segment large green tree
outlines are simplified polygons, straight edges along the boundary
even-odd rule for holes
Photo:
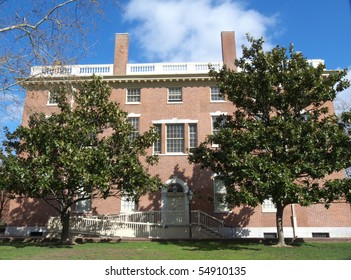
[[[91,199],[98,196],[105,198],[112,195],[127,195],[136,199],[141,195],[151,190],[156,190],[160,185],[159,177],[149,176],[146,168],[148,164],[152,165],[157,162],[157,158],[147,155],[147,150],[158,137],[152,128],[144,133],[137,133],[129,121],[126,113],[117,104],[109,100],[111,89],[102,79],[94,76],[92,80],[83,82],[76,85],[77,90],[72,90],[71,84],[59,90],[57,96],[58,105],[60,112],[47,117],[42,113],[36,113],[31,115],[27,126],[21,126],[11,133],[7,131],[6,135],[7,139],[3,144],[6,149],[6,153],[2,156],[4,179],[7,189],[13,193],[44,200],[59,212],[63,228],[60,240],[64,241],[69,238],[69,224],[71,213],[71,208],[80,201]]]
[[[193,150],[189,158],[191,162],[200,164],[204,168],[210,168],[223,180],[227,189],[226,201],[234,205],[246,204],[254,207],[266,199],[272,199],[276,206],[276,220],[278,236],[278,245],[284,246],[283,219],[284,208],[288,205],[296,203],[305,206],[321,202],[328,203],[345,195],[350,188],[350,184],[347,180],[330,181],[328,175],[341,170],[349,164],[351,147],[349,138],[336,116],[329,109],[337,93],[349,86],[349,82],[345,79],[346,71],[325,71],[324,64],[314,67],[303,56],[301,52],[294,52],[292,45],[288,50],[278,46],[269,51],[264,51],[264,40],[247,37],[251,45],[243,48],[243,56],[235,62],[239,71],[234,71],[224,67],[220,72],[211,71],[211,75],[219,85],[221,94],[234,104],[234,114],[220,117],[216,122],[217,128],[214,135],[209,135],[199,147]]]

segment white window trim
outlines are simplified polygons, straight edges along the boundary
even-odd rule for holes
[[[226,101],[224,97],[221,97],[224,99],[220,100],[212,100],[212,88],[217,87],[215,86],[210,86],[210,102],[213,103],[225,103]]]
[[[126,91],[125,96],[126,100],[126,104],[134,104],[136,105],[141,104],[141,89],[139,88],[127,88]],[[128,90],[139,90],[139,97],[140,101],[128,101]]]
[[[182,104],[183,102],[183,91],[182,87],[170,87],[169,89],[168,87],[167,94],[167,104]],[[181,95],[181,100],[170,101],[169,97],[170,91],[170,89],[180,89]]]
[[[215,112],[210,113],[211,119],[211,135],[212,135],[214,130],[213,123],[213,117],[218,117],[222,115],[228,115],[228,113],[226,112],[217,111]],[[215,148],[220,146],[217,144],[212,144],[211,146]]]
[[[264,200],[262,204],[262,213],[276,213],[277,210],[275,204],[273,204],[271,196],[270,198]],[[274,205],[274,207],[271,206]],[[268,205],[266,206],[264,205]],[[268,206],[269,205],[269,208]]]
[[[192,149],[196,148],[198,145],[198,128],[197,123],[188,123],[188,148],[189,150]],[[190,126],[192,125],[196,125],[195,127],[196,131],[195,136],[196,136],[195,143],[196,141],[195,145],[196,143],[195,147],[190,147],[191,145],[190,146],[191,139],[191,135]]]
[[[91,196],[90,198],[83,200],[77,202],[75,206],[76,206],[75,213],[79,214],[92,213],[92,201]],[[83,208],[87,207],[88,205],[89,210],[82,210],[79,208]],[[86,195],[87,194],[79,194],[78,196],[79,198]],[[81,188],[81,192],[83,189],[84,188]],[[84,206],[81,205],[84,204]]]
[[[152,151],[153,155],[161,155],[163,146],[162,141],[164,133],[162,133],[162,124],[153,124],[154,126],[154,128],[159,127],[160,139],[156,141],[159,141],[160,143],[160,151],[155,152],[155,141],[153,144]]]
[[[152,121],[152,124],[185,124],[198,123],[198,120],[185,119],[181,119],[173,118],[174,119],[170,119],[156,120]]]
[[[53,91],[48,91],[47,106],[56,106],[59,104],[57,102],[53,103],[50,103],[51,93]]]
[[[228,204],[226,205],[224,210],[218,210],[218,207],[216,207],[216,203],[219,203],[217,202],[216,201],[216,195],[223,194],[223,195],[227,194],[227,191],[225,186],[224,185],[225,191],[226,192],[216,192],[216,188],[215,183],[217,175],[216,173],[214,176],[213,174],[213,188],[214,202],[213,200],[214,206],[214,213],[227,213],[231,211],[231,210]]]
[[[122,195],[121,197],[120,204],[120,212],[123,213],[131,213],[136,211],[138,203],[130,197],[126,195]],[[127,203],[133,205],[133,207],[132,209],[123,207],[123,203]],[[126,201],[129,199],[130,199],[130,201]]]
[[[166,125],[165,126],[165,151],[168,156],[168,154],[177,155],[181,155],[185,154],[185,148],[186,150],[185,143],[185,134],[186,130],[185,125],[187,124],[183,122],[181,123],[169,123]],[[168,130],[168,126],[172,126],[170,125],[182,125],[183,127],[183,136],[182,141],[183,139],[183,152],[169,152],[167,148],[168,145],[167,141],[169,138],[167,136]],[[173,138],[171,139],[175,140],[178,138]]]
[[[127,116],[128,118],[137,117],[141,117],[141,114],[129,113]]]
[[[186,152],[190,145],[190,139],[189,135],[190,132],[189,125],[194,124],[198,124],[199,120],[184,119],[180,119],[175,118],[171,119],[164,119],[151,121],[153,125],[161,125],[161,133],[163,137],[161,139],[161,150],[164,149],[164,153],[157,153],[157,155],[162,156],[187,156],[190,154]],[[170,124],[180,124],[184,125],[184,152],[168,152],[167,149],[167,125]],[[185,140],[186,140],[185,133],[187,133],[188,135],[188,140],[186,144]],[[197,145],[198,143],[198,128],[197,126]]]

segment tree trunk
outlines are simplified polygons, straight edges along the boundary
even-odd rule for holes
[[[283,222],[283,214],[285,205],[283,205],[279,203],[276,204],[277,209],[276,216],[276,222],[278,238],[278,242],[276,246],[279,247],[285,247],[286,245],[284,237]]]
[[[70,241],[69,237],[70,229],[70,220],[71,210],[69,206],[68,208],[63,210],[61,213],[61,221],[62,225],[61,238],[61,243],[69,242]]]

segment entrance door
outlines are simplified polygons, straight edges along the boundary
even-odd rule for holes
[[[166,187],[162,191],[162,216],[164,224],[173,224],[184,225],[189,223],[189,201],[186,194],[187,194],[188,188],[185,182],[175,177],[175,178],[171,179],[166,182]]]

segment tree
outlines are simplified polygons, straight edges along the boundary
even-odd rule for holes
[[[326,206],[332,201],[340,198],[351,189],[350,182],[346,180],[332,181],[328,175],[341,170],[350,164],[350,140],[337,118],[330,109],[337,93],[348,87],[349,83],[344,77],[347,71],[325,71],[322,64],[315,68],[298,52],[294,52],[293,47],[288,50],[278,46],[267,52],[263,50],[264,39],[254,39],[248,36],[251,47],[243,47],[243,56],[235,62],[239,71],[233,71],[224,67],[219,73],[213,70],[209,73],[219,85],[221,94],[236,106],[233,115],[222,116],[216,122],[218,129],[194,150],[189,160],[194,163],[200,164],[202,168],[210,168],[222,179],[227,189],[226,202],[236,205],[245,204],[255,206],[267,199],[272,199],[277,208],[276,221],[278,236],[278,246],[285,246],[283,227],[283,209],[290,204],[310,205],[314,203],[325,202]],[[213,147],[212,143],[216,143],[219,147]],[[334,189],[328,185],[332,183]]]
[[[6,191],[5,186],[3,180],[3,176],[4,178],[3,171],[2,162],[0,159],[0,227],[2,223],[5,223],[4,216],[4,215],[8,209],[9,204],[11,199],[15,198],[12,195]],[[0,152],[1,154],[1,150]]]
[[[2,156],[4,171],[4,179],[7,189],[13,193],[30,197],[42,199],[59,212],[63,228],[60,241],[66,241],[69,236],[69,224],[71,213],[71,208],[79,202],[97,197],[106,198],[113,195],[127,195],[137,200],[140,196],[148,191],[158,189],[161,185],[157,176],[149,176],[146,169],[147,165],[154,165],[157,161],[157,157],[147,155],[147,149],[154,143],[158,136],[153,129],[137,135],[129,121],[126,113],[120,109],[118,104],[109,101],[111,90],[109,86],[99,78],[95,77],[89,81],[82,82],[76,85],[78,90],[72,90],[71,85],[61,88],[56,97],[60,112],[47,117],[42,113],[35,113],[30,116],[28,126],[20,126],[12,133],[7,131],[6,135],[7,139],[3,144],[6,150],[6,155]]]
[[[28,78],[31,65],[50,65],[56,61],[60,61],[67,65],[79,58],[86,55],[91,46],[87,42],[86,35],[98,25],[94,24],[99,21],[105,10],[111,10],[112,6],[116,5],[118,9],[122,8],[117,0],[39,0],[13,1],[0,0],[0,101],[0,125],[12,116],[16,116],[22,106],[23,90],[17,86],[16,78]]]

